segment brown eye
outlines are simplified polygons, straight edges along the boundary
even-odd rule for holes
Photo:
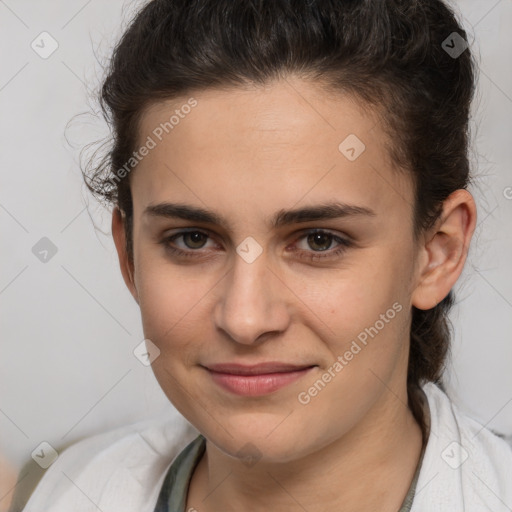
[[[352,246],[352,242],[327,231],[320,229],[311,230],[303,234],[295,244],[295,247],[290,251],[296,253],[302,259],[306,259],[310,261],[315,261],[333,259],[340,257],[346,250]],[[333,241],[338,245],[331,248]]]
[[[334,236],[328,233],[322,232],[314,232],[316,233],[309,234],[307,238],[308,243],[312,249],[320,251],[324,251],[330,248],[331,244],[333,240]]]
[[[199,249],[203,247],[208,237],[208,235],[198,231],[191,232],[187,232],[181,235],[186,246],[191,249]]]
[[[208,233],[197,230],[190,230],[188,231],[182,231],[170,236],[164,237],[160,242],[165,248],[167,252],[173,256],[191,258],[204,258],[205,254],[204,247],[208,248],[207,243],[211,238]]]

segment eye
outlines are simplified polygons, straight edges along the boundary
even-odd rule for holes
[[[160,243],[163,244],[167,251],[180,257],[200,257],[201,253],[197,250],[204,248],[208,238],[210,238],[209,234],[198,230],[191,230],[187,231],[181,231],[173,235],[164,238]],[[183,240],[184,246],[183,248],[177,247],[175,241],[181,238]]]
[[[300,259],[307,259],[311,261],[328,258],[333,259],[342,254],[345,250],[353,244],[350,241],[323,229],[313,229],[304,233],[298,240],[302,241],[302,248],[297,248],[298,242],[296,241],[288,251],[296,254]],[[199,250],[205,248],[210,235],[206,232],[195,229],[186,231],[181,231],[165,238],[160,242],[166,249],[170,253],[178,257],[193,258],[197,258],[204,257],[204,251]],[[175,242],[181,238],[184,246],[180,247]],[[334,242],[339,245],[334,249],[329,250]],[[308,246],[313,249],[308,251]]]
[[[183,238],[184,243],[185,241],[186,248],[193,249],[199,249],[203,247],[208,236],[208,235],[202,232],[198,231],[192,231],[183,233],[178,236],[173,238],[174,239],[179,238]]]
[[[304,240],[300,249],[292,248],[289,252],[297,252],[299,257],[303,259],[307,259],[311,261],[327,258],[332,259],[342,254],[348,248],[352,245],[350,241],[338,236],[331,232],[320,229],[313,229],[303,234],[298,240]],[[329,250],[331,247],[334,240],[338,245],[335,249]],[[313,248],[313,251],[308,251],[307,247]]]

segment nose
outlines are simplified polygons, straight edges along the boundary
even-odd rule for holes
[[[225,332],[230,338],[238,343],[248,345],[259,343],[268,338],[266,334],[284,332],[290,323],[290,310],[288,300],[292,294],[273,269],[269,267],[265,251],[250,264],[237,254],[232,268],[220,284],[219,299],[215,307],[214,317],[217,328]]]

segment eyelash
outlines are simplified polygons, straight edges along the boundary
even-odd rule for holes
[[[299,252],[298,257],[302,259],[306,259],[310,261],[316,261],[328,258],[333,259],[345,252],[352,244],[349,240],[339,237],[328,231],[321,229],[312,229],[302,234],[297,241],[307,237],[313,234],[324,234],[329,235],[332,239],[341,245],[337,248],[332,250],[318,251],[305,251],[294,249],[290,252]],[[186,251],[169,245],[176,239],[182,237],[187,234],[194,233],[200,233],[210,238],[209,234],[203,231],[194,229],[195,230],[182,231],[165,238],[160,242],[166,249],[170,253],[178,257],[195,258],[202,257],[199,249]],[[321,254],[326,252],[327,255]]]

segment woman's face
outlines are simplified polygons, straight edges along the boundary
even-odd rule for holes
[[[328,96],[313,84],[292,77],[265,88],[207,91],[152,106],[142,118],[139,142],[141,160],[131,177],[134,217],[134,260],[132,292],[140,306],[145,336],[161,351],[152,364],[157,380],[174,406],[219,449],[234,456],[249,448],[268,462],[285,462],[313,453],[345,435],[363,435],[370,423],[405,406],[411,298],[415,282],[415,248],[412,237],[413,191],[409,178],[394,170],[385,149],[386,137],[376,118],[362,112],[353,98]],[[311,368],[275,378],[216,376],[206,368],[223,363],[253,365],[264,362],[275,362]],[[205,210],[217,219],[189,219],[164,215],[176,212],[169,205]],[[345,214],[326,215],[325,205],[346,206]]]

